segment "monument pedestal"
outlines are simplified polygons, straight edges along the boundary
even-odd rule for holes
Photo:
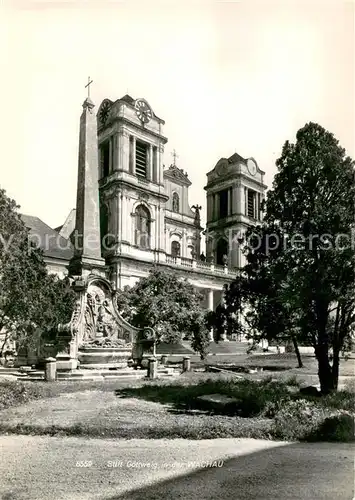
[[[132,358],[132,346],[127,347],[124,346],[120,347],[81,347],[78,353],[78,357],[81,369],[122,368],[126,368],[128,365],[128,360]]]
[[[63,353],[56,356],[56,360],[57,372],[69,372],[78,368],[78,360],[74,358],[73,358],[68,354]]]

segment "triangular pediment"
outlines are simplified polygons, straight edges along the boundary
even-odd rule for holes
[[[171,180],[180,184],[187,185],[191,185],[191,181],[188,178],[188,176],[186,172],[174,165],[171,165],[168,169],[164,171],[164,178],[167,178]]]

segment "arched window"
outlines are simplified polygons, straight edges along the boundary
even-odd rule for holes
[[[139,205],[135,211],[135,243],[138,247],[143,248],[150,248],[150,227],[151,223],[150,218],[150,214],[147,208],[143,205]]]
[[[178,212],[180,211],[179,202],[179,195],[175,192],[173,193],[172,202],[172,209],[174,212]]]
[[[171,255],[175,257],[179,257],[180,256],[181,248],[180,243],[177,241],[173,241],[171,244]]]
[[[217,243],[216,262],[219,265],[225,265],[227,261],[228,257],[228,243],[224,238],[220,238]]]

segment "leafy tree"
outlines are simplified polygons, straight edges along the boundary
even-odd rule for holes
[[[241,282],[234,290],[230,287],[229,307],[232,311],[237,289],[239,303],[250,306],[248,316],[261,336],[271,339],[287,333],[290,338],[313,344],[318,364],[318,373],[322,393],[328,393],[338,387],[339,362],[341,351],[349,347],[354,334],[355,316],[355,289],[354,212],[355,184],[354,165],[333,135],[317,124],[309,123],[297,132],[295,145],[287,141],[277,162],[278,171],[273,182],[273,188],[268,194],[263,225],[248,232],[247,263],[240,278]]]
[[[42,251],[32,245],[26,228],[18,212],[18,207],[14,201],[7,197],[4,190],[0,190],[0,331],[3,335],[3,341],[0,348],[1,353],[8,339],[15,340],[18,346],[38,345],[42,338],[54,340],[56,325],[69,320],[76,294],[70,289],[68,282],[47,273]]]
[[[192,348],[198,351],[203,359],[206,354],[209,343],[206,322],[206,314],[201,305],[201,296],[186,279],[180,279],[177,275],[157,269],[153,269],[148,276],[141,279],[136,285],[131,288],[126,287],[124,291],[117,291],[117,304],[122,316],[138,328],[150,327],[155,330],[158,342],[176,343],[185,338],[190,339]]]

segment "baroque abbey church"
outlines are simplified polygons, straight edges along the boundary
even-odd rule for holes
[[[168,139],[164,134],[164,120],[155,115],[154,108],[146,100],[127,95],[117,100],[104,99],[96,113],[94,104],[89,97],[84,101],[80,124],[79,157],[77,203],[62,226],[52,230],[36,217],[22,216],[31,234],[39,236],[49,271],[64,276],[75,263],[76,252],[73,237],[76,231],[84,239],[95,234],[101,234],[99,247],[85,245],[80,256],[89,270],[101,268],[116,289],[130,286],[147,274],[154,265],[173,270],[190,281],[205,296],[205,308],[214,309],[220,302],[223,285],[233,280],[237,269],[243,265],[243,258],[238,237],[249,225],[253,225],[262,219],[261,204],[265,194],[264,173],[253,158],[244,159],[236,153],[229,157],[218,159],[214,168],[207,173],[206,193],[207,203],[206,227],[201,226],[201,206],[190,205],[189,194],[190,181],[187,173],[176,165],[176,157],[169,167],[164,166],[164,152]]]

